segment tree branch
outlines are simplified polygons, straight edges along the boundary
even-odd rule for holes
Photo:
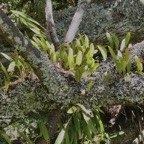
[[[54,45],[57,51],[59,49],[60,43],[58,38],[56,32],[55,26],[53,18],[52,5],[52,4],[51,0],[46,0],[45,15],[46,13],[46,23],[48,32],[50,36],[47,37],[50,38],[51,38],[52,42]]]
[[[82,20],[83,14],[84,16],[84,10],[85,12],[87,5],[92,1],[90,0],[79,0],[79,1],[76,12],[75,13],[73,17],[72,21],[70,25],[64,41],[65,43],[69,43],[73,41],[78,30],[81,22]]]
[[[34,70],[35,73],[38,77],[43,85],[51,94],[56,95],[60,95],[58,94],[67,84],[67,80],[62,76],[58,73],[57,73],[56,69],[52,63],[49,59],[47,55],[35,48],[23,35],[18,29],[4,13],[0,10],[0,31],[2,35],[8,42],[12,47],[17,49],[19,53],[25,60],[27,62],[31,65]]]

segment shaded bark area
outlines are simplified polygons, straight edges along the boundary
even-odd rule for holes
[[[50,139],[51,140],[50,143],[54,143],[54,138],[56,137],[54,137],[57,131],[59,122],[60,122],[62,115],[62,110],[60,109],[56,109],[52,110],[49,116],[49,119],[47,124],[47,128],[49,133]],[[36,144],[46,144],[46,142],[43,137],[41,137],[37,139],[35,143]]]
[[[87,34],[91,40],[92,41],[97,43],[101,43],[103,44],[107,42],[106,38],[105,37],[105,33],[107,32],[115,34],[119,37],[122,38],[126,35],[127,32],[131,32],[132,38],[132,43],[140,42],[140,41],[144,39],[144,34],[143,36],[144,28],[144,10],[143,12],[144,5],[138,0],[126,0],[122,1],[118,0],[96,0],[87,8],[86,13],[83,18],[83,20],[80,26],[78,33],[83,34]],[[58,34],[62,42],[64,40],[63,39],[71,22],[71,20],[73,16],[76,9],[74,7],[73,9],[63,10],[55,13],[54,17]]]

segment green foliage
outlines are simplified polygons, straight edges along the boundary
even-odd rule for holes
[[[101,53],[104,61],[106,61],[107,57],[107,52],[106,48],[100,45],[97,45],[97,46]]]
[[[80,82],[80,80],[83,76],[84,77],[91,75],[97,68],[99,64],[96,61],[93,57],[97,52],[97,50],[95,50],[93,43],[90,43],[88,37],[85,35],[79,35],[79,37],[80,38],[76,39],[76,42],[71,44],[64,44],[60,47],[59,51],[56,51],[53,45],[48,42],[45,35],[43,31],[45,29],[44,28],[40,26],[40,24],[32,19],[26,15],[20,12],[16,11],[12,11],[14,15],[34,33],[32,37],[31,43],[37,48],[48,54],[50,59],[51,60],[55,63],[57,63],[61,65],[65,70],[69,70],[73,72],[75,74],[75,78],[77,82]]]
[[[44,37],[36,35],[34,35],[33,38],[33,40],[31,40],[32,44],[36,47],[48,54],[50,59],[54,62],[60,64],[65,70],[69,70],[73,72],[78,83],[82,77],[88,76],[90,75],[97,69],[98,65],[98,64],[93,57],[97,52],[97,50],[95,50],[94,45],[91,43],[90,45],[89,42],[88,37],[85,35],[80,35],[79,39],[77,39],[75,43],[71,44],[62,45],[59,50],[60,51],[55,51],[53,44],[49,44],[49,43]]]
[[[96,143],[100,143],[101,140],[106,141],[108,140],[105,138],[104,127],[102,122],[100,118],[99,112],[101,111],[99,108],[95,107],[93,108],[93,112],[85,107],[79,103],[75,104],[77,105],[71,107],[67,112],[70,116],[68,120],[64,125],[59,134],[55,142],[55,144],[62,144],[60,143],[67,144],[71,144],[75,143],[75,144],[79,143],[83,143],[87,142],[92,143],[92,142]]]
[[[85,35],[79,35],[79,38],[74,42],[70,44],[63,44],[58,51],[55,50],[54,45],[49,43],[46,38],[45,33],[45,29],[37,22],[32,19],[28,16],[20,12],[16,11],[12,11],[15,17],[31,30],[33,34],[31,40],[27,34],[27,36],[35,47],[42,51],[48,55],[51,61],[62,66],[66,71],[70,71],[74,73],[76,81],[79,82],[82,77],[90,76],[97,68],[99,64],[97,60],[94,59],[94,56],[99,50],[102,56],[104,61],[106,61],[108,56],[108,51],[113,59],[113,60],[116,65],[119,74],[129,73],[131,69],[131,65],[130,54],[128,46],[130,39],[130,32],[126,35],[125,39],[122,40],[121,45],[118,38],[114,35],[111,36],[109,33],[106,33],[106,36],[111,46],[108,46],[108,50],[104,47],[100,45],[96,45],[98,50],[96,50],[93,43],[90,43],[88,37]],[[97,107],[92,107],[93,112],[82,105],[78,103],[70,108],[67,112],[68,114],[68,119],[61,129],[54,144],[62,144],[60,143],[67,144],[76,144],[80,142],[83,143],[100,143],[100,141],[108,141],[105,134],[104,127],[100,115],[101,110]],[[24,76],[26,69],[30,69],[28,65],[24,61],[18,54],[16,51],[13,58],[12,58],[5,54],[1,53],[4,57],[10,61],[8,69],[4,67],[1,62],[1,68],[5,75],[4,79],[6,88],[8,89],[11,77],[18,77],[18,75],[14,75],[15,68],[19,69],[20,76]],[[39,136],[43,136],[43,137],[47,143],[50,143],[50,138],[46,127],[44,122],[40,121],[38,125],[40,132]],[[26,112],[28,112],[30,108],[30,103],[36,100],[35,94],[31,93],[28,93],[23,96],[29,101],[26,106],[27,107]],[[19,134],[19,137],[31,144],[35,141],[30,138],[29,138],[28,134],[22,131],[18,130]],[[143,66],[140,59],[135,55],[135,59],[137,66],[137,71],[139,74],[143,74]],[[1,132],[1,136],[9,143],[11,142],[10,138],[3,132]],[[89,92],[95,83],[91,80],[87,87]],[[109,81],[111,75],[106,73],[105,72],[104,76],[107,82]],[[39,101],[36,105],[40,105]]]
[[[11,139],[10,138],[4,131],[0,130],[0,136],[2,136],[7,143],[10,144],[11,144]]]
[[[119,50],[123,52],[126,47],[127,49],[130,39],[131,36],[130,33],[129,31],[123,40],[122,41],[120,45],[120,42],[117,36],[116,35],[112,35],[108,33],[106,33],[106,36],[109,42],[111,48],[114,49]]]
[[[27,15],[19,11],[13,10],[11,10],[13,18],[18,26],[20,25],[20,21],[22,23],[27,27],[33,32],[38,35],[42,35],[44,38],[45,35],[43,31],[44,30],[46,29],[43,27],[36,21]]]
[[[143,70],[143,65],[141,61],[141,59],[136,56],[135,55],[135,59],[137,67],[137,71],[136,72],[141,75],[144,75]]]
[[[59,58],[58,61],[62,65],[64,65],[64,68],[73,71],[75,73],[75,77],[78,83],[82,77],[85,77],[91,75],[97,68],[99,64],[96,61],[93,57],[95,56],[93,55],[97,53],[97,50],[95,50],[93,43],[89,43],[89,40],[87,36],[85,35],[79,35],[79,38],[72,44],[68,44],[60,48],[60,52],[58,58]]]
[[[106,33],[107,38],[110,44],[110,46],[108,46],[109,51],[112,57],[114,62],[116,65],[117,69],[120,75],[121,74],[129,73],[131,69],[130,51],[129,50],[128,46],[130,39],[130,33],[127,34],[125,38],[125,39],[122,40],[121,45],[119,45],[119,41],[117,37],[114,35],[111,36],[109,33]],[[117,55],[116,53],[115,55],[115,51],[116,50]],[[115,49],[114,51],[114,47]]]
[[[43,121],[44,119],[43,115],[42,114],[40,118],[39,116],[34,118],[35,117],[31,118],[25,117],[24,119],[18,120],[16,121],[18,122],[14,122],[7,126],[7,125],[3,128],[3,132],[1,129],[0,134],[0,138],[3,138],[7,143],[11,144],[13,140],[22,140],[29,144],[34,144],[36,139],[42,136],[43,136],[47,143],[48,144],[50,144],[48,132],[45,125]]]
[[[10,61],[10,63],[7,69],[2,63],[0,63],[0,67],[4,73],[4,81],[6,89],[10,88],[9,87],[10,81],[15,78],[19,78],[19,77],[23,78],[27,72],[27,71],[32,72],[32,70],[30,66],[30,65],[27,64],[22,57],[18,55],[17,51],[15,51],[13,57],[13,58],[4,53],[0,53],[1,55],[9,61]],[[18,69],[18,73],[17,71]]]
[[[43,121],[40,121],[39,123],[39,127],[41,134],[45,140],[47,144],[50,144],[50,139],[47,128],[46,127]]]
[[[121,51],[118,51],[117,55],[116,55],[111,47],[109,47],[109,50],[112,57],[116,65],[117,69],[120,75],[121,74],[124,73],[122,74],[129,73],[130,72],[131,66],[131,61],[129,55],[129,51],[130,50],[126,49],[123,55]]]

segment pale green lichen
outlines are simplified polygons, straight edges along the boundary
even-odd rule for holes
[[[9,27],[9,25],[5,24],[3,26],[3,30],[6,31],[8,31]]]
[[[18,44],[22,45],[22,43],[19,37],[14,37],[14,41]]]

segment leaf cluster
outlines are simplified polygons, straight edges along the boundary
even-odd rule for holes
[[[90,109],[88,109],[83,105],[79,103],[77,103],[77,104],[71,107],[67,112],[70,116],[68,120],[63,126],[55,142],[55,144],[65,144],[63,143],[71,144],[76,143],[74,144],[81,143],[87,143],[85,142],[92,143],[100,143],[100,141],[108,141],[105,136],[104,126],[101,120],[100,116],[100,112],[102,112],[98,107],[94,107],[92,112]]]

